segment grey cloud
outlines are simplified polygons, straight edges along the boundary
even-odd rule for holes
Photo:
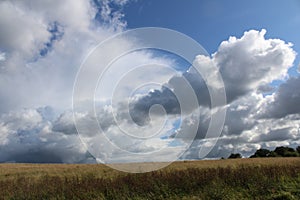
[[[267,134],[262,134],[258,136],[258,137],[253,140],[253,142],[260,142],[277,141],[283,141],[291,139],[296,139],[293,137],[295,137],[291,132],[292,128],[290,127],[287,128],[277,129],[269,131]]]
[[[131,106],[130,109],[132,118],[139,124],[142,125],[149,120],[149,115],[148,117],[149,110],[152,105],[159,104],[163,106],[167,114],[173,115],[188,114],[193,112],[197,107],[193,101],[192,96],[188,97],[189,92],[193,92],[198,101],[198,105],[210,106],[210,98],[208,90],[206,85],[204,81],[198,73],[194,72],[192,73],[186,72],[181,76],[175,76],[170,79],[167,84],[168,87],[164,87],[160,90],[155,90],[140,98],[137,101],[131,102]],[[180,107],[180,104],[184,104],[186,106],[184,108]],[[180,102],[180,98],[184,98],[184,102]],[[189,91],[192,89],[194,91]]]
[[[177,98],[171,90],[165,87],[163,87],[161,91],[159,90],[155,90],[144,96],[136,101],[130,103],[130,114],[134,122],[138,124],[139,125],[145,125],[150,120],[149,116],[149,112],[152,105],[159,104],[163,106],[167,114],[179,114],[181,113],[180,109],[180,105]]]
[[[169,80],[169,84],[173,86],[174,90],[174,93],[182,94],[180,95],[183,96],[189,88],[189,85],[185,84],[184,85],[183,79],[187,80],[196,95],[197,96],[199,105],[210,106],[210,97],[208,89],[205,82],[201,76],[201,75],[196,72],[191,67],[190,71],[183,74],[182,77],[173,77],[173,78]],[[197,109],[195,108],[190,108],[193,109]],[[188,98],[190,97],[185,97]]]
[[[65,134],[68,135],[73,134],[77,134],[77,131],[74,122],[73,117],[73,113],[71,112],[66,112],[62,114],[61,114],[58,119],[54,122],[52,127],[52,131],[56,132],[60,132]]]
[[[300,113],[300,78],[299,76],[297,77],[292,77],[289,79],[284,83],[280,85],[278,90],[275,94],[274,101],[268,103],[265,108],[262,117],[273,118],[280,118],[284,117],[288,115]]]
[[[248,130],[250,130],[258,123],[256,119],[255,114],[256,113],[258,108],[256,108],[257,102],[261,101],[255,96],[251,95],[247,95],[233,102],[228,106],[225,123],[224,125],[223,134],[228,135],[240,135],[243,131]]]
[[[259,94],[260,93],[269,93],[274,92],[274,90],[275,88],[267,84],[265,85],[260,85],[257,90]]]

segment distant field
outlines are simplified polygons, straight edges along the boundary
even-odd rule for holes
[[[255,158],[251,159],[235,159],[204,161],[192,161],[176,162],[161,170],[153,172],[140,174],[132,174],[116,171],[104,165],[88,164],[0,164],[0,199],[300,199],[300,158]],[[140,164],[125,164],[130,167],[153,165],[155,163],[142,163]]]

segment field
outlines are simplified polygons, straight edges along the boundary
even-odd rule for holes
[[[0,199],[300,199],[300,158],[255,158],[251,159],[234,159],[207,161],[192,161],[176,162],[161,170],[153,172],[138,174],[132,174],[116,171],[104,165],[86,164],[0,164]]]

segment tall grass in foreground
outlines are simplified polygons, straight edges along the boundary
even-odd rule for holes
[[[124,174],[111,178],[101,178],[95,173],[83,174],[79,174],[75,176],[55,176],[45,175],[34,179],[29,177],[17,176],[12,179],[0,179],[0,198],[3,199],[300,199],[300,165],[287,165],[245,165],[210,168],[195,168],[163,170],[142,174]]]

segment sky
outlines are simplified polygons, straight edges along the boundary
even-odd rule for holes
[[[300,47],[299,29],[300,25],[300,4],[298,0],[280,1],[196,0],[185,1],[177,0],[85,0],[71,1],[47,0],[43,1],[35,0],[22,1],[14,0],[2,0],[0,6],[0,162],[77,163],[104,163],[173,161],[179,159],[217,159],[228,156],[232,153],[241,153],[245,158],[251,155],[259,148],[273,149],[278,146],[289,146],[294,148],[300,144],[300,61],[299,57]],[[198,53],[187,59],[183,56],[192,51],[193,41],[200,45]],[[145,47],[146,43],[164,46],[166,41],[170,41],[166,50]],[[167,50],[173,48],[182,54]],[[139,29],[144,27],[153,27],[150,29]]]

